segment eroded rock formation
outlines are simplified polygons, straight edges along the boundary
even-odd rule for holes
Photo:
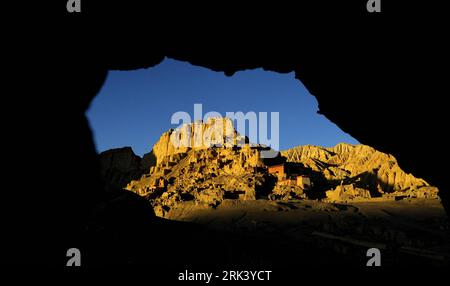
[[[80,15],[69,15],[64,6],[40,1],[38,11],[49,12],[49,26],[38,20],[28,25],[29,36],[15,37],[12,55],[17,61],[7,81],[18,88],[16,93],[5,97],[5,105],[11,112],[5,113],[6,150],[12,150],[14,156],[7,157],[6,191],[4,214],[6,225],[2,242],[2,255],[6,263],[65,264],[66,258],[62,253],[80,241],[85,235],[87,217],[93,207],[107,195],[99,181],[98,163],[90,129],[84,114],[89,104],[103,84],[108,70],[128,70],[153,67],[167,56],[230,75],[241,70],[259,68],[283,73],[295,71],[297,77],[318,100],[321,113],[360,142],[395,155],[403,169],[421,177],[441,189],[440,197],[449,211],[448,171],[441,165],[447,161],[440,156],[430,156],[430,151],[446,140],[447,104],[442,92],[447,88],[446,75],[438,67],[446,67],[448,46],[445,36],[446,9],[435,4],[413,5],[390,1],[383,7],[383,13],[367,13],[364,3],[349,1],[307,1],[290,5],[238,5],[221,5],[220,9],[209,8],[206,14],[202,3],[171,6],[163,9],[152,2],[122,2],[118,5],[90,1]],[[154,249],[143,249],[144,243],[133,252],[127,246],[136,242],[136,236],[130,235],[129,229],[113,232],[112,224],[105,227],[94,217],[95,223],[108,231],[106,238],[93,246],[86,259],[96,254],[99,244],[109,251],[115,248],[114,254],[90,263],[137,262],[132,255],[144,253],[146,264]],[[41,191],[25,187],[18,190],[17,183],[23,180],[23,162],[28,162],[30,145],[39,152],[32,153],[39,165],[30,175],[29,181],[40,182],[52,172],[53,183]],[[153,226],[141,241],[152,241],[144,245],[158,245],[155,234],[160,232],[163,241],[173,235]],[[39,73],[23,72],[25,66],[41,68]],[[131,254],[121,261],[116,254],[121,250]],[[74,155],[68,165],[64,154],[68,149]],[[417,15],[429,15],[429,21],[418,21]],[[124,208],[116,208],[114,212],[123,218]],[[135,215],[124,222],[128,226],[136,221]],[[38,260],[29,260],[29,253],[34,253]],[[24,120],[11,120],[11,113]],[[206,22],[215,32],[204,29]],[[75,174],[67,185],[68,174]],[[160,259],[152,259],[156,264],[161,265]],[[135,229],[142,229],[147,226],[136,225]],[[32,13],[41,18],[43,13]],[[60,33],[63,25],[66,32]]]
[[[322,199],[333,202],[345,202],[377,199],[392,200],[400,198],[436,198],[438,190],[425,181],[403,171],[393,156],[378,151],[366,145],[353,145],[342,143],[330,148],[309,145],[296,147],[279,153],[277,157],[270,159],[262,159],[260,153],[268,148],[246,142],[246,138],[237,133],[231,120],[227,118],[211,118],[204,122],[195,122],[164,133],[153,147],[152,151],[140,158],[134,154],[130,147],[110,150],[100,154],[102,171],[105,180],[115,187],[125,188],[150,200],[156,214],[163,217],[170,211],[188,202],[198,208],[215,208],[227,199],[244,200],[266,199],[275,200]]]
[[[122,147],[124,148],[111,149],[106,151],[99,154],[100,162],[100,166],[101,174],[107,184],[107,187],[114,188],[118,189],[123,188],[132,180],[138,179],[143,173],[143,170],[141,166],[142,159],[139,156],[135,155],[131,147]]]
[[[192,149],[200,150],[201,149],[206,149],[212,146],[225,146],[230,147],[245,143],[245,137],[238,135],[234,128],[233,122],[229,118],[214,117],[206,119],[206,122],[200,121],[193,122],[189,124],[185,124],[175,129],[171,129],[163,134],[158,141],[153,147],[152,151],[148,154],[144,155],[144,160],[152,154],[154,165],[159,165],[164,158],[177,154],[185,153]],[[147,159],[149,167],[152,164],[151,160]]]
[[[300,163],[312,170],[313,173],[319,174],[325,178],[330,189],[326,194],[330,200],[337,201],[347,200],[352,198],[391,197],[401,195],[405,195],[413,197],[437,197],[437,188],[432,187],[425,181],[403,171],[400,167],[395,158],[391,155],[380,152],[369,146],[363,145],[353,145],[342,143],[331,148],[327,148],[315,146],[300,146],[282,152],[282,155],[286,157],[288,162]]]
[[[155,164],[150,167],[147,173],[138,180],[134,180],[127,185],[127,189],[147,197],[151,200],[157,214],[162,216],[167,211],[179,202],[186,201],[193,201],[197,204],[214,207],[221,203],[225,198],[248,199],[256,199],[263,191],[268,179],[268,174],[261,171],[263,166],[259,157],[262,147],[245,144],[245,138],[239,135],[234,129],[232,121],[228,119],[211,118],[204,123],[199,122],[185,125],[177,130],[170,130],[162,135],[159,140],[154,146],[152,152],[156,159]],[[180,138],[184,143],[175,139]]]

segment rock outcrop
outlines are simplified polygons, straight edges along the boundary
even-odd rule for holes
[[[261,146],[249,144],[246,138],[236,132],[230,119],[226,118],[211,118],[204,122],[196,122],[184,125],[177,129],[172,129],[162,135],[151,151],[141,159],[129,148],[115,149],[100,153],[103,177],[113,186],[124,188],[147,198],[151,203],[157,215],[164,217],[172,210],[187,203],[199,208],[215,208],[227,199],[250,200],[261,198],[273,200],[312,199],[323,199],[334,202],[344,202],[370,200],[377,197],[390,200],[407,197],[418,198],[436,198],[438,190],[423,180],[406,173],[401,169],[394,157],[364,145],[339,144],[331,148],[312,146],[300,146],[282,152],[273,159],[261,158],[261,151],[268,149]]]
[[[131,147],[124,147],[120,148],[108,150],[99,154],[99,157],[101,174],[106,183],[108,188],[123,188],[132,180],[138,179],[144,172],[141,166],[142,159],[139,156],[135,155]]]
[[[258,150],[246,144],[240,148],[234,148],[218,147],[202,149],[193,149],[183,153],[176,153],[162,158],[158,164],[150,168],[150,172],[140,179],[131,182],[127,185],[127,189],[149,198],[152,202],[158,215],[163,215],[167,211],[176,206],[177,202],[192,201],[196,204],[214,207],[221,203],[224,199],[229,198],[248,200],[253,200],[262,195],[266,195],[264,189],[268,181],[268,174],[263,171],[260,164]]]
[[[354,187],[356,186],[349,184],[351,185],[341,185],[332,190],[326,191],[326,194],[327,200],[335,202],[345,202],[359,200],[366,200],[371,198],[370,192],[367,190],[362,188]]]
[[[206,120],[206,122],[198,121],[189,124],[185,124],[176,129],[172,129],[162,134],[158,141],[153,147],[151,153],[144,155],[145,166],[158,165],[161,163],[164,158],[177,154],[185,153],[192,149],[200,150],[201,149],[206,149],[212,146],[222,147],[223,146],[230,147],[245,143],[246,138],[244,136],[240,136],[234,129],[233,121],[229,118],[215,117],[211,117]],[[151,159],[146,157],[151,157]]]

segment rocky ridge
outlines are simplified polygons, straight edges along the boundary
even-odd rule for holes
[[[306,146],[300,146],[281,152],[282,156],[286,157],[287,162],[293,162],[302,164],[313,172],[321,175],[328,182],[327,187],[332,189],[325,195],[332,200],[342,200],[346,192],[352,197],[361,197],[366,198],[383,196],[386,197],[398,196],[437,197],[437,188],[432,187],[425,181],[410,174],[405,173],[398,164],[396,159],[391,155],[380,152],[369,146],[360,144],[356,145],[341,143],[333,147],[329,148],[308,145]]]

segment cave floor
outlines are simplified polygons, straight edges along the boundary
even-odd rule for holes
[[[196,206],[193,202],[185,202],[167,213],[166,219],[195,223],[223,234],[230,246],[232,256],[238,256],[236,260],[245,261],[242,256],[249,252],[249,259],[254,262],[275,261],[285,260],[287,256],[305,257],[309,264],[329,264],[343,261],[347,264],[363,265],[367,262],[366,250],[373,247],[379,248],[383,255],[383,263],[388,266],[407,265],[447,266],[450,258],[450,231],[448,218],[439,200],[435,199],[407,199],[398,201],[368,202],[355,202],[343,204],[329,203],[312,200],[275,201],[263,200],[248,201],[232,200],[225,200],[215,209]],[[240,244],[246,247],[235,247]]]

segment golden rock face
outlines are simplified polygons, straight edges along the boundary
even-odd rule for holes
[[[170,130],[162,135],[149,154],[145,154],[141,164],[146,171],[140,179],[131,181],[125,188],[131,191],[149,197],[157,214],[163,216],[166,212],[180,203],[190,201],[200,206],[215,207],[227,198],[247,200],[255,200],[258,196],[259,189],[264,188],[268,173],[264,171],[264,167],[260,159],[260,148],[245,143],[245,139],[236,132],[230,119],[226,118],[210,118],[205,122],[196,122],[182,126],[177,130]],[[181,145],[174,138],[183,141]]]
[[[235,131],[231,120],[224,118],[211,118],[204,122],[195,122],[164,133],[153,147],[152,151],[141,159],[132,152],[131,148],[124,148],[101,153],[101,159],[104,178],[117,184],[127,180],[126,189],[148,198],[158,216],[165,216],[172,210],[181,205],[190,205],[194,208],[215,208],[226,200],[251,200],[262,199],[277,200],[322,199],[329,202],[346,202],[368,200],[394,200],[399,197],[422,198],[437,198],[437,188],[431,186],[425,181],[403,171],[393,156],[378,151],[366,145],[353,145],[342,143],[330,148],[315,146],[300,146],[281,152],[281,157],[276,162],[260,158],[264,147],[245,143],[245,139]],[[174,141],[174,137],[184,141],[184,145]]]
[[[150,172],[138,180],[134,180],[127,185],[127,189],[142,195],[151,197],[161,191],[162,196],[156,195],[153,201],[156,206],[163,206],[167,210],[179,203],[185,201],[193,201],[197,204],[202,204],[213,207],[218,205],[227,197],[239,199],[256,199],[258,185],[263,185],[268,174],[258,170],[259,162],[259,150],[245,147],[236,149],[223,147],[202,149],[191,149],[184,153],[175,153],[162,158],[159,163],[150,168]],[[161,184],[162,180],[166,184]]]
[[[327,196],[334,201],[339,201],[349,197],[358,197],[371,198],[364,190],[369,190],[371,195],[389,197],[402,194],[407,194],[411,196],[424,197],[437,197],[437,188],[432,187],[425,181],[410,174],[405,173],[398,164],[396,159],[391,155],[380,152],[371,147],[362,144],[356,145],[341,143],[331,148],[327,148],[315,146],[300,146],[281,152],[286,157],[288,162],[293,162],[300,163],[316,172],[321,173],[327,180],[336,182],[338,186],[327,192]]]
[[[160,164],[165,157],[180,153],[185,153],[192,149],[198,150],[210,148],[212,146],[222,146],[230,148],[237,145],[245,140],[245,138],[237,133],[234,128],[233,122],[228,118],[208,118],[206,122],[194,122],[189,124],[185,124],[176,129],[171,129],[163,134],[158,141],[153,147],[152,152],[157,164]]]

